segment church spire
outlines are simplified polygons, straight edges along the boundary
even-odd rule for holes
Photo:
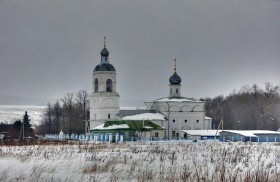
[[[175,57],[174,62],[174,72],[176,72],[176,61],[177,61]]]
[[[174,61],[174,73],[173,74],[169,79],[170,84],[175,85],[179,85],[181,82],[181,78],[176,72],[176,64],[177,60],[175,58]]]
[[[109,52],[106,48],[106,38],[104,35],[104,47],[101,52],[101,60],[105,59],[103,60],[108,61]]]
[[[181,90],[181,78],[176,72],[176,61],[177,61],[175,57],[174,62],[174,71],[173,75],[169,78],[169,82],[170,92],[169,97],[181,97],[180,88]]]

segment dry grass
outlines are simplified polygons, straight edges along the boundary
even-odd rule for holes
[[[76,169],[71,171],[77,172],[72,176],[79,176],[79,181],[206,181],[255,182],[261,182],[280,181],[280,174],[278,170],[280,167],[280,149],[279,145],[269,144],[265,145],[236,143],[232,144],[224,143],[182,143],[178,144],[170,143],[165,143],[161,144],[151,143],[109,144],[85,144],[80,143],[68,145],[64,144],[58,145],[54,145],[48,144],[44,145],[24,146],[5,146],[0,147],[0,158],[16,158],[22,163],[28,163],[35,160],[40,161],[45,165],[34,165],[29,172],[29,180],[40,179],[45,179],[42,181],[72,181],[72,178],[55,176],[56,171],[60,170],[56,165],[52,166],[47,161],[66,161],[70,164],[73,162],[80,165]],[[9,181],[17,178],[12,178],[8,175],[9,171],[5,170],[0,171],[0,181]]]

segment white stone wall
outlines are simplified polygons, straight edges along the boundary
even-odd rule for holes
[[[211,125],[208,120],[205,120],[204,102],[198,102],[195,101],[191,102],[160,102],[156,103],[156,104],[151,102],[145,104],[148,104],[148,109],[153,109],[157,110],[163,114],[168,118],[169,118],[169,123],[167,120],[165,124],[166,132],[168,132],[168,122],[169,124],[169,137],[172,137],[172,131],[175,131],[175,137],[181,134],[180,130],[192,130],[207,129],[211,129]],[[172,121],[175,120],[175,122]],[[182,134],[181,137],[183,137]],[[168,138],[168,133],[167,136]]]
[[[112,71],[98,71],[93,73],[92,89],[92,93],[90,95],[90,129],[91,129],[99,125],[104,123],[105,120],[111,119],[115,120],[117,119],[121,119],[118,117],[119,111],[119,95],[116,91],[116,72]],[[112,92],[106,92],[106,81],[109,79],[113,80],[112,81]],[[98,92],[95,92],[95,81],[96,77],[98,80]],[[110,114],[110,118],[108,117]]]

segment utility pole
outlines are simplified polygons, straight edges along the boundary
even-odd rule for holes
[[[222,124],[222,132],[223,130],[223,117],[222,117],[219,124],[215,135],[215,140],[217,135],[217,134],[220,127]]]
[[[89,134],[90,128],[89,130],[90,125],[89,127],[89,123],[88,119],[84,119],[85,125],[85,136],[88,132]]]

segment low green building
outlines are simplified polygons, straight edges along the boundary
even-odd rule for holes
[[[140,138],[151,139],[164,138],[165,134],[165,129],[152,122],[148,120],[141,121],[137,120],[106,120],[105,123],[98,126],[90,130],[91,133],[94,134],[106,135],[111,134],[114,136],[118,133],[121,137],[122,134],[124,141],[138,140],[136,139]]]

